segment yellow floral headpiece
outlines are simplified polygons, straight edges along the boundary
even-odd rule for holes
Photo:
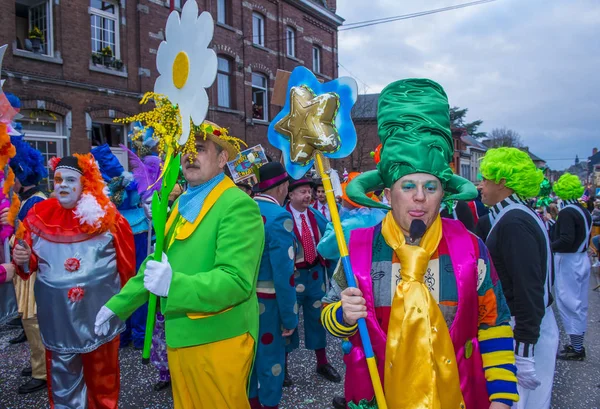
[[[153,137],[157,142],[157,149],[161,155],[171,152],[196,155],[195,138],[188,138],[184,145],[180,146],[178,142],[182,129],[181,123],[182,119],[178,106],[172,104],[166,96],[148,91],[141,100],[139,104],[145,104],[152,100],[155,104],[155,108],[149,111],[142,112],[131,117],[115,119],[116,123],[129,123],[138,121],[143,124],[143,128],[137,129],[133,136],[134,140],[141,139],[149,127],[153,129]],[[204,121],[201,125],[195,126],[192,122],[190,135],[202,135],[204,140],[208,139],[218,144],[228,151],[230,161],[235,159],[235,157],[241,150],[242,145],[247,146],[245,142],[238,138],[229,135],[228,130],[208,121]]]

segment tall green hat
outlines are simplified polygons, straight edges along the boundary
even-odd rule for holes
[[[565,200],[569,200],[578,199],[582,197],[585,191],[585,189],[580,180],[578,176],[568,173],[564,173],[553,186],[553,190],[560,199]]]
[[[366,192],[392,186],[398,180],[404,176],[415,173],[426,173],[437,177],[441,182],[446,194],[445,200],[471,200],[477,196],[476,187],[469,181],[453,173],[449,165],[453,158],[453,140],[451,135],[448,100],[443,88],[435,82],[427,79],[405,79],[390,84],[380,93],[378,108],[378,134],[382,144],[381,157],[376,170],[365,172],[351,181],[347,188],[347,193],[351,200],[364,206],[372,207],[389,208],[384,204],[373,201],[366,196]]]

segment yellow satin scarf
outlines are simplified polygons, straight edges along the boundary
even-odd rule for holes
[[[397,287],[392,303],[387,337],[384,388],[387,404],[390,409],[465,409],[454,348],[442,313],[424,282],[424,278],[430,259],[435,253],[442,236],[442,222],[439,216],[427,230],[418,246],[406,244],[403,233],[389,212],[383,220],[382,234],[388,245],[393,249],[401,264],[400,274],[402,279]]]

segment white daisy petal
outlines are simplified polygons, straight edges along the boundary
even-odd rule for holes
[[[180,145],[184,145],[187,141],[189,137],[191,131],[190,124],[190,113],[186,110],[182,110],[180,106],[181,111],[182,121],[182,133],[178,141]]]
[[[195,25],[198,18],[198,14],[199,10],[196,1],[186,1],[182,9],[181,16],[181,26],[185,28],[189,27],[193,27]]]
[[[168,17],[166,25],[165,37],[166,41],[171,41],[169,42],[177,41],[179,36],[180,30],[179,31],[180,25],[180,20],[178,12],[172,12]]]
[[[190,117],[196,125],[200,125],[204,120],[208,111],[209,102],[206,89],[212,85],[216,78],[218,64],[216,53],[211,49],[207,48],[211,41],[214,33],[214,22],[209,12],[204,12],[198,17],[198,7],[195,1],[187,1],[183,7],[180,19],[177,13],[173,13],[169,16],[166,27],[166,41],[162,42],[157,53],[157,68],[160,74],[155,83],[154,92],[165,95],[172,103],[178,105],[182,119],[182,134],[179,139],[179,143],[183,144],[188,140],[190,131]]]
[[[171,75],[160,75],[156,80],[154,88],[154,92],[158,94],[169,95],[173,94],[174,87],[172,83]],[[172,98],[171,100],[172,104],[173,102]]]
[[[207,12],[203,12],[198,18],[196,25],[198,31],[197,44],[202,48],[207,48],[214,35],[214,21],[211,14]]]
[[[203,70],[197,73],[198,80],[202,87],[207,88],[211,86],[214,82],[216,78],[217,71],[218,65],[218,61],[217,56],[214,50],[210,49],[205,49],[201,55],[203,58],[202,66],[203,64]]]
[[[172,73],[173,61],[176,55],[176,51],[173,47],[169,47],[168,43],[166,41],[162,41],[159,46],[157,53],[156,64],[158,72],[162,75],[165,75],[172,78]]]
[[[192,120],[195,125],[200,125],[206,116],[208,110],[209,102],[207,92],[203,90],[197,92],[193,106],[191,114]]]

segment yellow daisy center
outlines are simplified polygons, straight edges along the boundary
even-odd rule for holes
[[[189,73],[189,60],[188,56],[185,52],[181,51],[177,55],[174,60],[172,70],[173,82],[176,88],[180,89],[184,87],[187,81]]]

